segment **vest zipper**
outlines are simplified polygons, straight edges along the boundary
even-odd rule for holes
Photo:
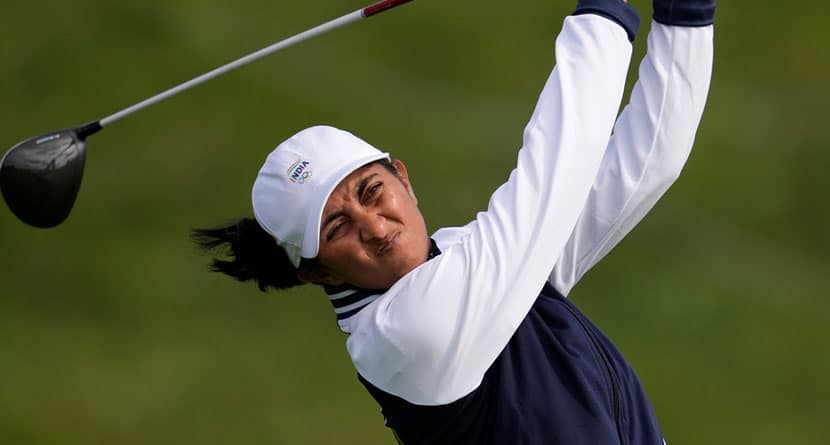
[[[568,302],[563,302],[568,311],[576,318],[583,330],[588,336],[595,350],[601,358],[606,369],[606,373],[612,386],[612,402],[616,423],[618,430],[618,435],[621,445],[627,445],[627,441],[623,429],[621,414],[621,395],[620,384],[616,373],[611,364],[611,362],[599,341],[594,334],[588,327],[580,314],[573,309]]]

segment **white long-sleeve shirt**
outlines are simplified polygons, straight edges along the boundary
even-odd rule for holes
[[[533,304],[569,240],[587,200],[603,158],[623,94],[632,48],[624,29],[612,21],[596,15],[568,16],[556,44],[557,64],[546,83],[524,135],[524,143],[519,152],[517,164],[506,183],[494,191],[486,211],[479,213],[474,221],[449,237],[440,231],[433,236],[443,253],[410,272],[372,303],[342,325],[349,333],[347,349],[360,375],[379,388],[417,404],[437,405],[453,401],[473,390],[514,333]]]
[[[572,363],[593,356],[606,364],[619,421],[621,406],[651,412],[631,370],[601,334],[562,297],[638,223],[677,178],[690,152],[708,92],[712,66],[712,26],[705,23],[677,26],[652,21],[647,49],[630,102],[615,122],[632,48],[622,27],[603,16],[589,14],[568,17],[556,44],[557,64],[546,83],[525,133],[517,164],[508,181],[493,194],[487,209],[464,227],[439,229],[432,237],[441,253],[417,268],[384,293],[357,299],[338,315],[340,327],[350,334],[346,347],[360,375],[375,398],[418,407],[444,407],[479,399],[483,380],[491,385],[532,385],[536,383],[502,376],[530,367],[551,366],[533,376],[556,375],[556,368],[582,373],[583,363]],[[580,380],[582,389],[600,386],[601,373]],[[556,344],[533,346],[538,335]],[[559,347],[568,361],[555,353],[535,358]],[[494,371],[505,383],[493,383]],[[349,291],[331,298],[349,298]],[[521,401],[498,400],[493,403],[516,403]],[[579,436],[590,443],[590,434]]]
[[[633,89],[630,102],[619,117],[586,205],[560,259],[550,276],[550,283],[566,296],[584,274],[610,252],[644,217],[678,177],[690,154],[709,90],[713,57],[713,27],[687,27],[669,26],[654,22],[648,37],[648,51],[639,68],[639,78]]]

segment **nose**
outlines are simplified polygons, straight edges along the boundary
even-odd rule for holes
[[[364,242],[370,242],[374,240],[381,240],[385,238],[387,234],[387,229],[385,220],[382,216],[375,213],[363,213],[358,219],[358,223],[361,239]]]

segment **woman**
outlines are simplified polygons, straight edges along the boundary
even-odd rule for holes
[[[493,193],[488,209],[464,227],[440,229],[429,237],[405,165],[349,133],[329,127],[311,127],[286,140],[269,155],[252,186],[255,220],[244,219],[226,228],[194,231],[198,241],[207,247],[230,246],[231,260],[214,260],[214,269],[243,281],[255,280],[262,290],[311,283],[323,286],[334,306],[340,328],[349,334],[347,347],[362,383],[382,407],[386,423],[402,443],[549,444],[663,444],[663,439],[650,404],[632,369],[610,343],[565,296],[582,276],[621,240],[646,214],[677,177],[690,152],[708,91],[711,70],[714,0],[655,0],[649,45],[631,101],[615,122],[639,20],[635,10],[620,0],[580,0],[574,14],[566,19],[556,44],[557,65],[549,77],[526,130],[516,166],[508,181]]]

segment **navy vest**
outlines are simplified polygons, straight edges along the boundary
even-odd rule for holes
[[[580,310],[547,283],[534,305],[505,348],[487,371],[480,386],[469,394],[450,404],[437,406],[415,405],[379,389],[358,375],[360,380],[381,407],[387,426],[393,430],[397,439],[405,445],[428,444],[473,444],[514,445],[527,444],[600,445],[611,444],[634,445],[660,445],[664,443],[652,408],[634,372],[611,342],[594,326]],[[434,244],[430,257],[440,252]]]

